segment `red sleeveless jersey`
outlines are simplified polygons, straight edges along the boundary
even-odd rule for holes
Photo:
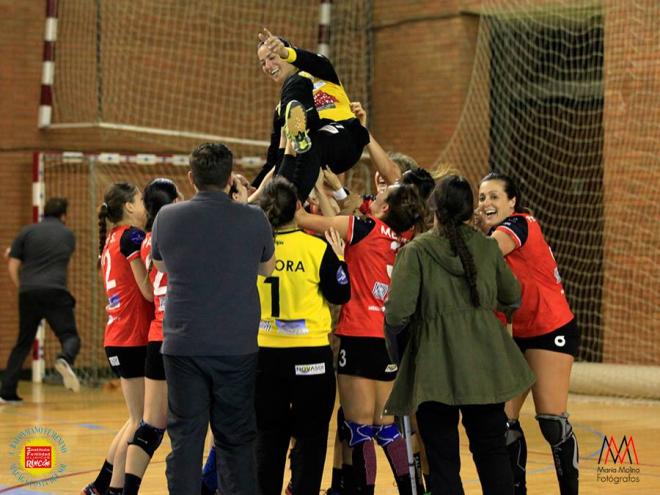
[[[403,243],[408,242],[406,236],[399,236],[388,226],[377,218],[369,216],[368,218],[375,223],[367,235],[360,239],[355,239],[355,224],[362,221],[355,217],[350,217],[347,238],[347,245],[345,249],[345,257],[351,280],[351,298],[342,308],[336,331],[337,335],[384,338],[383,330],[384,320],[384,304],[389,293],[391,273],[396,254]]]
[[[154,299],[154,316],[151,322],[148,334],[148,342],[159,342],[163,341],[163,325],[164,311],[167,293],[167,273],[159,272],[153,264],[151,258],[151,232],[148,232],[141,246],[140,256],[149,272],[149,277],[153,287]]]
[[[113,228],[107,237],[101,260],[102,271],[105,289],[108,300],[106,311],[108,318],[105,331],[104,346],[132,347],[146,345],[149,326],[154,314],[153,304],[145,299],[142,295],[130,267],[130,262],[139,258],[141,245],[145,233],[134,227],[124,225]]]
[[[558,268],[550,247],[545,241],[539,224],[533,216],[523,213],[515,213],[499,225],[496,230],[504,233],[510,237],[516,245],[515,249],[505,256],[505,260],[520,283],[522,290],[522,298],[521,307],[514,312],[512,325],[514,337],[529,338],[549,333],[570,322],[574,317],[567,301]]]

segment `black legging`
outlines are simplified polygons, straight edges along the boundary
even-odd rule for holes
[[[460,459],[458,426],[459,410],[462,415],[462,421],[469,439],[469,444],[480,480],[484,495],[511,495],[513,491],[513,478],[505,441],[506,416],[503,403],[481,405],[451,406],[436,402],[424,402],[419,407],[416,415],[419,429],[426,451],[430,468],[431,494],[460,495],[464,493],[460,477]]]
[[[336,174],[342,173],[348,170],[359,160],[365,145],[369,143],[369,135],[367,130],[359,124],[357,118],[344,121],[330,122],[314,131],[310,131],[312,146],[308,152],[297,156],[285,155],[278,173],[296,185],[299,199],[305,200],[313,188],[319,174],[320,166],[327,166]]]

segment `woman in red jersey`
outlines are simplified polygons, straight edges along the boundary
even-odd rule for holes
[[[522,302],[512,319],[513,337],[538,379],[531,389],[534,401],[537,420],[544,438],[551,445],[561,495],[578,494],[578,449],[577,440],[568,418],[567,407],[570,373],[579,345],[580,334],[563,289],[556,262],[537,221],[523,205],[521,193],[510,177],[499,173],[492,173],[481,179],[477,217],[484,228],[498,243],[507,263],[520,282],[522,289]],[[524,435],[518,420],[520,411],[529,391],[507,403],[506,410],[508,418],[507,445],[511,459],[517,495],[526,493],[525,470],[527,451]]]
[[[141,244],[145,237],[144,228],[146,217],[141,192],[132,183],[120,182],[112,185],[107,191],[99,211],[100,262],[108,303],[106,310],[108,317],[104,339],[104,347],[112,370],[120,379],[122,390],[130,417],[116,435],[110,446],[104,465],[95,481],[83,489],[82,494],[117,494],[122,492],[124,481],[124,472],[127,448],[142,418],[144,398],[144,374],[148,332],[154,312],[153,303],[153,290],[144,264],[140,258]],[[111,231],[107,233],[107,222],[111,223]]]
[[[296,219],[300,227],[318,232],[335,228],[346,242],[345,257],[351,277],[352,292],[351,299],[342,308],[336,332],[341,341],[338,360],[338,381],[341,405],[345,416],[345,436],[352,451],[353,474],[344,478],[351,485],[351,477],[360,493],[373,493],[376,473],[374,439],[382,447],[394,473],[400,493],[411,493],[411,487],[404,441],[392,416],[383,416],[383,408],[391,390],[397,367],[388,357],[384,339],[384,303],[389,292],[390,276],[396,254],[400,246],[412,237],[412,228],[424,229],[425,206],[413,185],[393,185],[378,194],[370,206],[370,212],[366,219],[350,216],[325,217],[306,213],[303,208],[297,211]]]
[[[151,260],[151,228],[158,212],[163,206],[177,201],[180,195],[174,182],[165,178],[158,178],[151,181],[144,189],[143,200],[147,215],[146,234],[141,246],[140,257],[148,272],[153,289],[154,313],[149,329],[145,369],[144,413],[133,438],[129,443],[127,454],[123,495],[134,495],[138,493],[142,478],[154,452],[160,446],[167,423],[167,387],[161,351],[163,336],[163,320],[167,289],[167,275],[157,270]]]

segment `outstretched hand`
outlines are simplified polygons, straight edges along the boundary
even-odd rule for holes
[[[259,40],[263,45],[267,47],[270,52],[277,55],[281,58],[287,59],[288,55],[288,52],[283,42],[277,37],[272,34],[267,28],[263,28],[263,29],[258,35]]]
[[[345,248],[345,243],[338,231],[333,227],[325,231],[325,237],[329,244],[332,248],[336,255],[341,259],[343,259]]]

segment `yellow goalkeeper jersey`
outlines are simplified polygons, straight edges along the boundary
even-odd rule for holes
[[[259,347],[311,347],[329,345],[328,334],[331,329],[331,316],[328,302],[343,304],[350,298],[350,285],[345,262],[340,261],[328,243],[324,240],[297,229],[276,232],[275,243],[276,266],[270,277],[259,276],[257,284],[261,303],[261,318],[258,339]]]

